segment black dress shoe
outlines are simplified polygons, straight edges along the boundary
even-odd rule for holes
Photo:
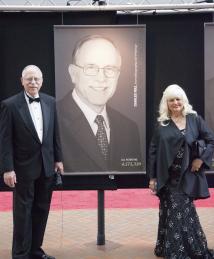
[[[55,257],[45,254],[44,253],[41,257],[41,259],[57,259]]]
[[[29,258],[33,259],[57,259],[55,257],[48,255],[44,253],[45,254],[39,255],[34,255]]]

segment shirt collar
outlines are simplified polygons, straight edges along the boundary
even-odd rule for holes
[[[91,127],[94,123],[95,119],[98,114],[95,112],[81,100],[77,94],[75,88],[72,93],[72,96],[74,100],[81,110],[85,116],[88,121]],[[101,113],[98,113],[103,116],[104,120],[105,127],[108,128],[109,128],[109,120],[107,114],[106,107],[106,105]]]
[[[28,96],[32,98],[38,98],[39,96],[38,92],[36,96],[33,96],[28,93],[29,92],[24,91],[25,96],[27,97]]]
[[[30,94],[25,91],[24,92],[24,96],[27,103],[29,104],[29,100],[28,96],[32,98],[38,98],[39,96],[39,94],[38,94],[35,96],[34,97],[30,95]]]

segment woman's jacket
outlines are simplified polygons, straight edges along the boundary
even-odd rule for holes
[[[182,162],[180,182],[179,185],[183,190],[187,194],[195,199],[209,197],[209,193],[207,181],[204,172],[205,169],[209,169],[211,164],[214,150],[214,134],[207,126],[201,116],[193,114],[188,114],[186,117],[186,131],[184,136],[172,120],[167,121],[165,122],[166,126],[159,126],[154,133],[150,146],[147,164],[147,173],[150,179],[153,178],[157,178],[157,195],[166,184],[169,177],[169,169],[173,162],[178,151],[184,142],[184,154]],[[206,144],[206,148],[200,158],[204,163],[198,172],[191,172],[191,164],[192,160],[191,155],[191,148],[194,141],[202,138]]]

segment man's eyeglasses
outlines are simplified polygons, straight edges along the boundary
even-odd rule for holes
[[[82,69],[83,69],[84,74],[88,76],[94,76],[98,75],[99,71],[102,69],[104,74],[106,78],[115,78],[118,74],[120,71],[120,69],[116,67],[112,66],[106,66],[102,68],[98,67],[98,66],[93,64],[89,64],[84,66],[80,66],[76,64],[74,65]]]
[[[35,82],[39,82],[43,79],[41,77],[37,78],[39,77],[30,77],[28,78],[24,78],[26,81],[31,82],[34,80]]]

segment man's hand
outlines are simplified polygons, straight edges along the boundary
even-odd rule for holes
[[[55,172],[63,173],[64,171],[64,167],[62,162],[55,162]]]
[[[151,180],[150,178],[149,185],[149,189],[150,189],[152,193],[156,193],[157,189],[157,179],[156,178],[152,178]]]
[[[17,183],[16,176],[15,172],[13,171],[8,171],[10,172],[5,172],[3,176],[4,180],[4,183],[8,186],[14,188],[16,183]]]
[[[196,172],[200,170],[201,166],[203,163],[203,161],[201,159],[197,158],[193,160],[192,163],[191,172]]]

